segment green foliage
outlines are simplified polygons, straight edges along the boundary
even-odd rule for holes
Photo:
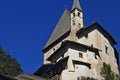
[[[13,59],[10,55],[6,54],[4,50],[0,47],[0,74],[12,76],[15,76],[22,72],[23,72],[21,68],[20,69],[20,65],[14,57]]]
[[[100,73],[102,77],[106,80],[120,80],[120,76],[114,73],[111,69],[110,65],[105,63],[103,63],[103,68],[101,68],[101,73]]]
[[[120,80],[120,76],[119,75],[114,73],[111,69],[111,66],[109,64],[103,63],[103,67],[101,68],[101,72],[100,73],[102,77],[106,80]],[[91,77],[84,78],[86,77],[81,77],[81,80],[96,80],[98,79],[90,78]]]

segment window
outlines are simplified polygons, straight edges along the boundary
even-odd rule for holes
[[[78,11],[78,15],[80,18],[80,13]]]
[[[108,55],[108,48],[109,47],[105,46],[105,51]]]
[[[73,13],[74,18],[75,17],[75,13]]]
[[[73,19],[72,21],[73,27],[75,25],[75,21]]]
[[[91,44],[91,47],[93,47],[93,44]]]
[[[53,48],[53,51],[55,51],[55,48]]]
[[[75,68],[78,69],[78,67]]]
[[[78,76],[77,79],[78,80],[80,80]]]
[[[79,53],[79,57],[82,58],[83,58],[83,54],[81,53]]]

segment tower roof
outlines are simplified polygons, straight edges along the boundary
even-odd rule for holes
[[[44,48],[45,50],[47,48],[57,40],[67,33],[68,32],[70,31],[70,25],[71,27],[70,20],[70,12],[66,9],[63,14],[55,28],[48,41]]]
[[[73,4],[72,9],[73,10],[76,8],[82,11],[82,8],[81,8],[79,0],[74,0]]]

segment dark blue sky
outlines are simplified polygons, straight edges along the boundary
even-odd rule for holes
[[[70,11],[72,4],[73,0],[0,0],[0,43],[6,52],[16,58],[19,62],[20,63],[23,70],[28,73],[32,73],[34,72],[42,65],[43,61],[43,55],[42,50],[50,35],[59,19],[65,8],[68,8]],[[120,0],[80,0],[81,4],[84,14],[84,24],[87,26],[97,21],[98,22],[113,36],[118,43],[118,44],[116,47],[120,53],[120,38],[119,33],[120,35],[120,28],[119,30],[120,24]]]

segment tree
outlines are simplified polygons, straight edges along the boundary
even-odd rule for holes
[[[16,59],[11,57],[10,55],[6,54],[6,53],[2,48],[1,46],[0,48],[0,74],[5,75],[13,76],[13,77],[17,75],[22,72],[24,71],[20,68],[20,65]]]
[[[103,67],[101,68],[101,72],[100,73],[102,77],[106,80],[120,80],[120,76],[119,75],[114,73],[111,69],[110,65],[105,63],[103,63]]]
[[[111,69],[111,66],[109,64],[103,63],[103,67],[101,68],[101,72],[100,73],[102,77],[106,80],[120,80],[120,76],[119,75],[114,73]],[[98,80],[93,78],[88,77],[86,78],[84,77],[83,76],[81,80]]]

